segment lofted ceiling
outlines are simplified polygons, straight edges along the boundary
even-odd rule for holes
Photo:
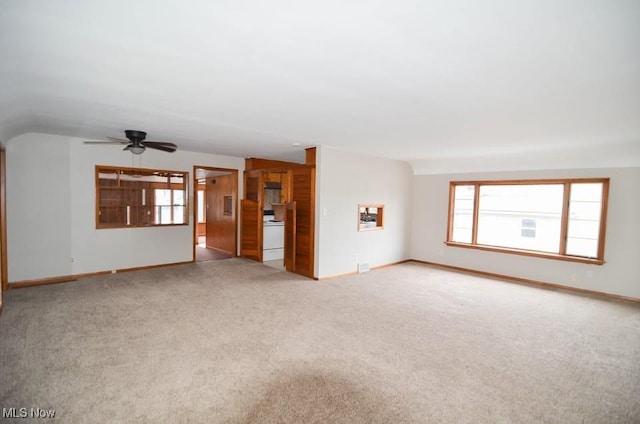
[[[435,1],[431,0],[359,1],[248,1],[0,0],[0,142],[25,132],[40,132],[86,138],[123,137],[123,129],[147,130],[149,140],[176,142],[183,150],[247,157],[286,158],[309,146],[326,145],[407,161],[510,153],[515,154],[587,146],[640,142],[640,0],[597,0]]]

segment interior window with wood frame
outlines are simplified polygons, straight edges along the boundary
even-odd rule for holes
[[[450,183],[447,245],[465,247],[542,257],[599,264],[604,263],[604,246],[609,184],[609,178],[583,179],[523,180],[493,181],[456,181]]]
[[[380,204],[358,204],[358,231],[375,230],[379,230],[383,229],[383,215],[384,205]]]
[[[96,228],[122,228],[179,225],[188,225],[187,172],[137,168],[126,168],[97,165],[95,169],[96,187]]]

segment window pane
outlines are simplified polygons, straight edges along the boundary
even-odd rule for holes
[[[204,192],[203,190],[199,190],[197,191],[198,201],[197,199],[198,207],[198,222],[200,223],[205,222],[205,205]]]
[[[472,243],[473,210],[475,190],[475,186],[471,185],[456,185],[454,189],[454,200],[453,223],[453,228],[451,240],[455,242]]]
[[[155,204],[158,205],[167,206],[171,204],[171,190],[165,189],[156,189],[155,192]]]
[[[566,254],[576,256],[597,257],[598,249],[598,240],[599,238],[603,183],[572,183],[571,187],[569,209],[569,217],[567,235],[567,243]]]
[[[180,224],[184,223],[184,217],[185,207],[183,206],[173,206],[173,223],[176,224]]]
[[[484,185],[480,187],[477,244],[559,253],[563,192],[563,184],[542,184],[540,185]]]
[[[184,205],[184,192],[180,190],[173,190],[173,204],[176,205],[180,205],[180,206]]]
[[[167,189],[155,189],[155,224],[172,224],[171,211],[171,190]]]

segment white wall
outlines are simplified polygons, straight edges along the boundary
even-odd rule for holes
[[[411,257],[416,259],[568,286],[631,297],[640,298],[640,194],[640,167],[618,168],[522,171],[429,175],[415,175],[413,194],[413,234],[411,242]],[[508,254],[445,246],[448,210],[449,181],[458,180],[524,179],[533,178],[579,178],[583,177],[610,177],[610,185],[605,252],[605,264],[601,266]]]
[[[71,274],[72,268],[70,260],[72,254],[72,246],[70,234],[71,222],[71,208],[70,163],[69,144],[60,139],[54,139],[32,135],[28,135],[8,141],[6,149],[7,215],[7,240],[8,274],[9,281],[44,278]]]
[[[356,271],[358,263],[366,262],[372,267],[392,263],[410,258],[411,201],[413,174],[408,163],[347,152],[333,147],[321,146],[317,155],[317,185],[316,277],[323,278]],[[358,203],[377,203],[384,204],[384,230],[358,232]]]
[[[199,165],[244,170],[244,159],[231,157],[180,151],[171,154],[148,149],[142,156],[134,156],[117,146],[90,146],[82,144],[82,139],[31,133],[14,138],[7,143],[7,209],[9,282],[187,261],[192,260],[193,223],[193,165]],[[166,169],[189,172],[189,226],[182,226],[118,229],[95,229],[95,168],[96,164]],[[242,197],[242,185],[240,181],[238,196]]]

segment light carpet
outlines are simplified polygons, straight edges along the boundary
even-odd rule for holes
[[[5,294],[5,309],[0,319],[0,407],[55,409],[57,422],[314,423],[526,423],[640,423],[640,308],[636,305],[563,293],[449,272],[412,262],[366,273],[318,282],[242,259],[230,259],[82,279],[76,282],[12,290]]]

